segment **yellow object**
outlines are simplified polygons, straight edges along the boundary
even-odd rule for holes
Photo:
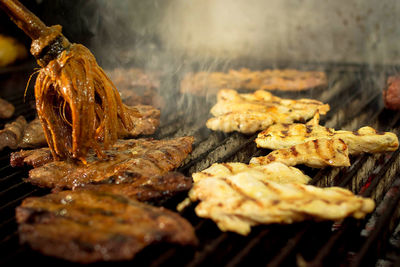
[[[28,54],[27,49],[20,43],[15,39],[11,37],[0,35],[0,67],[3,67],[11,64],[18,60],[26,58]]]

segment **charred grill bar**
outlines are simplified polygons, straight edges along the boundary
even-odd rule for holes
[[[224,265],[232,266],[253,264],[255,266],[281,266],[285,264],[319,266],[340,264],[344,265],[359,266],[394,263],[400,261],[399,244],[400,226],[399,222],[400,186],[399,168],[400,164],[399,150],[392,153],[372,155],[360,155],[351,159],[352,165],[347,168],[325,168],[320,170],[309,168],[303,168],[304,172],[314,179],[310,183],[321,187],[330,186],[339,186],[347,188],[358,194],[376,199],[377,209],[363,220],[347,219],[340,223],[310,221],[288,225],[262,225],[253,228],[250,234],[246,237],[231,233],[222,233],[212,221],[196,217],[193,204],[181,213],[194,225],[200,244],[196,248],[162,244],[152,245],[140,253],[130,262],[122,262],[118,264],[139,264],[143,266],[175,265],[182,266]],[[380,82],[388,72],[386,68],[370,70],[360,66],[324,66],[328,76],[328,88],[298,93],[283,93],[282,96],[295,98],[304,97],[315,98],[331,105],[331,111],[322,118],[322,125],[339,129],[356,129],[365,125],[369,125],[383,131],[400,132],[400,114],[383,108]],[[190,135],[195,137],[193,152],[178,170],[187,175],[204,169],[216,162],[238,161],[247,163],[251,157],[268,154],[268,150],[257,148],[254,142],[256,135],[248,136],[236,133],[225,134],[208,130],[204,125],[213,102],[212,98],[192,97],[183,95],[178,106],[162,112],[161,126],[154,137],[158,139]],[[70,263],[41,255],[18,243],[17,225],[15,219],[15,209],[25,197],[48,194],[48,190],[39,188],[24,182],[23,178],[27,177],[28,168],[12,168],[9,163],[10,150],[5,149],[0,158],[0,218],[0,263],[5,264],[16,264],[34,261],[53,264],[69,265]],[[33,120],[34,112],[31,94],[23,102],[23,88],[17,82],[8,80],[6,84],[18,85],[21,94],[5,94],[4,98],[12,102],[16,107],[16,115],[24,115]],[[166,206],[172,209],[184,198],[182,196],[167,201]],[[184,112],[189,105],[199,107],[199,112],[188,114]],[[170,86],[178,82],[169,77],[160,86]],[[3,79],[20,79],[18,75],[10,75],[10,73],[2,74]]]

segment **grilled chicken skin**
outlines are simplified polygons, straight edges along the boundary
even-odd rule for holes
[[[211,177],[198,180],[188,194],[192,202],[199,202],[195,209],[196,214],[200,217],[212,219],[222,231],[232,231],[245,236],[251,231],[251,227],[260,224],[280,223],[288,224],[309,219],[322,220],[339,220],[349,216],[360,218],[373,211],[375,204],[372,199],[358,197],[348,190],[339,187],[323,188],[296,183],[280,183],[272,181],[265,177],[255,176],[248,172],[239,172],[239,173],[222,177]]]
[[[292,146],[289,148],[284,148],[273,151],[266,156],[260,157],[255,157],[250,160],[250,164],[268,164],[272,162],[280,162],[290,166],[301,164],[316,168],[321,168],[327,166],[350,166],[350,163],[348,147],[343,140],[335,138],[330,139],[322,138],[302,143]]]
[[[308,99],[290,100],[292,99],[283,99],[273,95],[267,91],[259,90],[251,94],[240,94],[234,90],[228,89],[224,89],[219,91],[217,98],[217,103],[211,108],[211,112],[215,117],[209,119],[206,124],[208,128],[225,132],[237,131],[246,134],[250,134],[263,129],[275,123],[291,123],[297,121],[306,121],[315,116],[316,112],[323,115],[329,110],[329,105],[316,100]]]
[[[355,131],[336,130],[332,128],[328,128],[317,124],[307,125],[298,123],[288,124],[279,124],[272,125],[265,130],[259,133],[255,141],[258,147],[266,148],[275,150],[276,149],[288,148],[298,144],[317,139],[324,138],[340,138],[347,144],[350,155],[356,155],[362,153],[379,153],[397,150],[399,145],[398,138],[395,133],[387,132],[379,132],[371,127],[367,126]]]

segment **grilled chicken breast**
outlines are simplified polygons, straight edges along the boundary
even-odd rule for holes
[[[258,147],[261,147],[275,150],[276,149],[288,148],[298,144],[317,139],[324,138],[340,138],[347,144],[350,155],[356,155],[362,153],[379,153],[397,150],[399,145],[398,138],[395,133],[387,132],[380,132],[368,126],[360,128],[359,130],[355,131],[336,130],[332,128],[328,128],[317,124],[307,125],[299,123],[288,124],[281,123],[272,125],[265,130],[259,133],[255,141]]]
[[[250,231],[252,226],[260,224],[281,223],[287,224],[308,219],[323,220],[339,220],[349,216],[360,218],[373,211],[375,205],[373,200],[356,196],[348,190],[336,187],[326,188],[319,188],[314,186],[297,183],[280,183],[272,181],[265,177],[255,176],[248,172],[239,172],[239,173],[222,177],[210,177],[197,180],[189,193],[190,200],[194,202],[200,201],[194,210],[199,217],[209,218],[216,222],[221,231],[232,231],[246,236]]]
[[[335,138],[329,139],[321,138],[295,145],[289,148],[284,148],[273,151],[266,156],[260,157],[255,157],[250,160],[250,164],[268,164],[272,162],[280,162],[290,166],[301,164],[316,168],[321,168],[327,166],[350,166],[349,152],[347,146],[343,140]]]
[[[311,118],[317,113],[324,115],[329,109],[329,105],[316,100],[308,99],[303,99],[295,100],[279,98],[266,91],[259,90],[251,94],[240,94],[234,90],[228,89],[219,90],[217,103],[212,107],[211,112],[215,117],[209,119],[206,124],[209,129],[227,132],[237,131],[246,134],[250,134],[263,129],[275,123],[291,123],[297,121],[306,121]]]
[[[259,179],[264,179],[281,183],[298,183],[305,184],[309,182],[311,178],[298,169],[293,167],[288,166],[279,162],[274,162],[270,164],[262,165],[255,165],[236,162],[231,162],[227,163],[216,163],[211,166],[203,171],[192,174],[193,179],[194,183],[203,179],[212,177],[215,178],[221,178],[245,172],[250,174],[254,177],[259,177]]]

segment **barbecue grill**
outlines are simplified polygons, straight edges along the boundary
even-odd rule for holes
[[[351,157],[351,167],[318,169],[299,167],[312,178],[311,184],[322,187],[337,186],[347,188],[359,195],[373,198],[376,202],[376,209],[363,220],[349,218],[339,222],[319,222],[307,221],[290,225],[262,225],[254,227],[248,237],[220,231],[212,220],[198,218],[194,212],[195,203],[184,209],[180,214],[192,223],[200,242],[197,247],[186,247],[168,244],[157,244],[147,247],[130,261],[117,263],[118,265],[165,266],[297,266],[385,266],[400,265],[400,161],[400,150],[390,153],[371,155],[367,154]],[[258,60],[235,59],[227,63],[203,62],[191,62],[179,71],[162,75],[160,93],[167,101],[173,99],[175,104],[166,107],[161,112],[161,125],[152,137],[159,139],[191,135],[195,137],[193,151],[178,170],[188,176],[209,167],[212,163],[233,161],[248,163],[251,157],[265,155],[269,150],[257,148],[254,140],[256,135],[214,132],[205,127],[206,120],[210,117],[209,110],[215,102],[215,96],[205,97],[179,94],[179,82],[187,70],[201,70],[205,65],[217,70],[244,67],[256,69],[295,67],[304,70],[322,70],[327,73],[328,85],[324,88],[313,89],[302,92],[275,92],[278,96],[290,98],[313,98],[329,104],[331,108],[327,115],[321,118],[321,125],[338,129],[354,130],[367,125],[382,131],[391,131],[400,135],[400,113],[385,109],[382,100],[382,88],[388,75],[397,73],[399,65],[377,65],[337,63],[274,63]],[[9,163],[10,149],[0,151],[0,264],[5,266],[32,263],[57,266],[72,265],[68,262],[42,255],[19,243],[15,213],[15,209],[25,197],[46,195],[50,190],[36,187],[24,182],[30,168],[12,168]],[[29,120],[35,117],[32,83],[24,100],[23,95],[27,81],[36,63],[28,61],[0,70],[0,96],[12,102],[17,108],[13,119],[22,114]],[[168,200],[164,205],[174,210],[185,197],[181,195]],[[97,265],[110,265],[115,263],[98,263]]]

